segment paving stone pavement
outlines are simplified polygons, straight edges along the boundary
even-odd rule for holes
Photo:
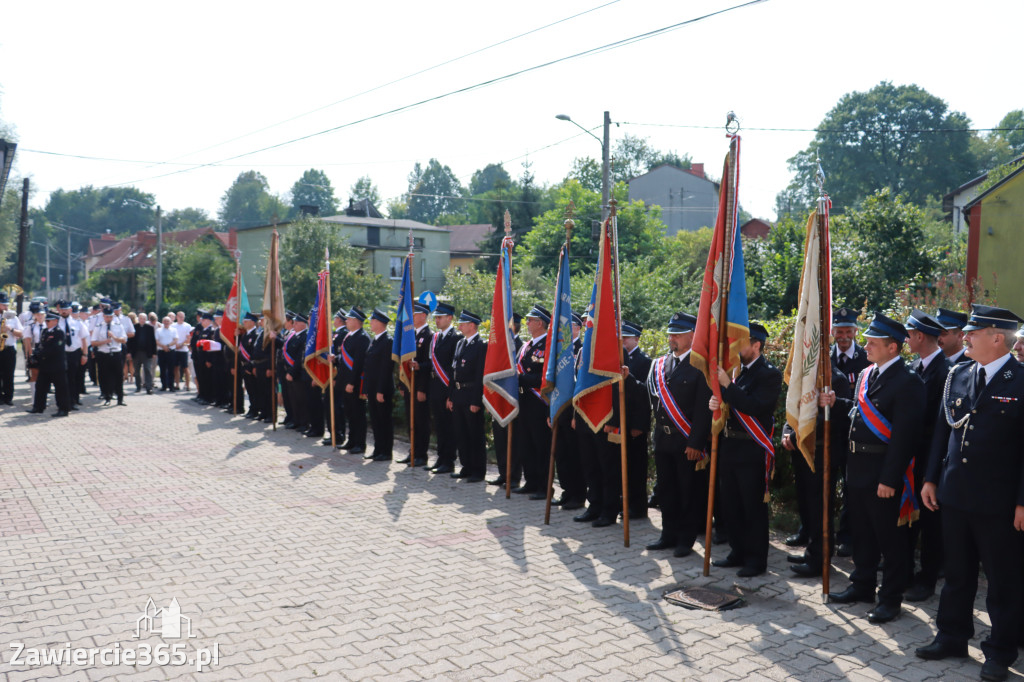
[[[61,420],[26,414],[25,388],[19,383],[16,407],[0,408],[0,678],[13,681],[58,677],[74,680],[294,680],[638,680],[978,680],[981,656],[976,637],[969,661],[924,662],[914,657],[913,648],[931,641],[936,600],[905,606],[902,618],[882,627],[866,623],[867,605],[823,605],[818,581],[790,579],[784,546],[774,537],[768,576],[739,580],[732,570],[715,569],[704,579],[699,556],[676,559],[642,549],[658,535],[659,515],[632,524],[632,548],[622,547],[622,527],[595,529],[554,508],[550,526],[543,525],[543,504],[485,486],[338,453],[311,439],[191,403],[192,394],[127,395],[127,407],[98,407],[94,388],[81,411]],[[11,665],[13,641],[37,650],[117,648],[119,652],[178,643],[186,660],[216,647],[217,662],[198,674],[194,665],[69,665]],[[747,605],[721,614],[685,610],[662,601],[663,591],[679,583],[727,588],[743,595]],[[164,610],[176,598],[184,621],[181,640],[142,617],[148,600]],[[833,587],[844,588],[851,561],[838,560]],[[987,632],[987,617],[977,613],[979,636]]]

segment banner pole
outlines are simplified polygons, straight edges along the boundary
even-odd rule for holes
[[[329,398],[331,446],[332,450],[336,447],[335,400],[334,390],[335,384],[335,369],[333,363],[330,363],[328,384]],[[330,271],[329,248],[325,248],[325,265],[326,269],[325,294],[327,301],[327,305],[328,313],[332,311],[333,307],[331,303]]]
[[[552,432],[547,480],[546,501],[545,516],[544,521],[545,525],[550,525],[550,515],[552,502],[555,466],[555,458],[558,429],[558,421],[557,419],[552,422]]]
[[[241,326],[242,319],[236,319],[235,334],[234,353],[234,365],[232,377],[232,383],[233,403],[232,410],[233,416],[238,416],[238,399],[240,390],[241,378],[238,371],[239,344],[240,340],[239,330]],[[241,295],[240,278],[240,260],[236,251],[236,270],[235,287],[237,300],[236,301],[236,310],[240,311],[241,307],[240,302]],[[238,318],[238,314],[236,311],[236,318]]]
[[[272,430],[276,432],[277,418],[277,395],[276,362],[276,333],[271,338],[271,380],[272,416]]]
[[[617,229],[617,201],[613,198],[609,203],[610,210],[609,223],[614,260],[612,274],[614,283],[615,313],[616,330],[620,369],[618,381],[619,424],[623,527],[623,538],[625,547],[630,547],[630,526],[628,480],[627,441],[628,434],[627,430],[625,408],[625,378],[622,374],[621,369],[624,365],[624,353],[622,343],[622,318]]]
[[[831,393],[831,362],[828,345],[828,335],[823,332],[831,322],[828,317],[831,306],[830,257],[830,246],[827,236],[827,198],[823,191],[824,175],[819,162],[816,175],[819,191],[817,223],[819,246],[818,269],[819,309],[822,331],[820,335],[819,368],[822,392]],[[830,589],[831,553],[831,510],[832,506],[831,481],[831,407],[824,407],[823,459],[822,464],[823,469],[822,554],[822,600],[827,602]]]

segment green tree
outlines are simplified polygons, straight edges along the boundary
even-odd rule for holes
[[[837,212],[846,210],[878,189],[889,188],[895,193],[904,193],[911,202],[921,204],[929,195],[944,194],[973,176],[977,170],[977,163],[971,152],[970,120],[962,113],[949,111],[946,102],[915,85],[897,85],[884,81],[867,92],[854,92],[844,95],[821,123],[812,143],[789,160],[789,169],[795,176],[788,190],[800,198],[797,204],[807,208],[818,195],[814,180],[815,160],[820,157],[827,178],[826,189],[837,203]]]
[[[691,168],[691,161],[688,154],[680,155],[674,151],[663,152],[652,147],[647,138],[626,134],[623,138],[619,139],[611,152],[611,174],[613,183],[624,182],[643,174],[657,166],[665,163],[684,169]]]
[[[269,191],[269,185],[265,177],[259,172],[251,170],[241,173],[223,195],[218,215],[221,223],[226,227],[247,227],[272,224],[275,214],[281,221],[287,217],[288,207],[277,197]]]
[[[380,193],[368,174],[360,177],[349,189],[349,202],[358,202],[366,198],[375,207],[379,208],[382,206]]]
[[[334,194],[334,190],[325,172],[317,169],[308,169],[303,174],[293,185],[290,192],[291,202],[289,217],[294,217],[300,215],[302,206],[315,206],[320,216],[329,216],[338,214],[338,202]]]
[[[501,186],[506,187],[511,184],[511,177],[501,163],[495,164],[492,163],[474,172],[470,180],[469,191],[470,195],[479,195]]]
[[[165,307],[175,310],[183,309],[191,311],[202,304],[211,302],[223,304],[226,300],[231,288],[236,268],[234,259],[227,253],[221,243],[210,235],[185,247],[172,243],[168,244],[164,260],[164,293]]]
[[[536,185],[530,162],[524,162],[522,173],[516,181],[506,185],[500,183],[487,193],[474,198],[480,200],[472,202],[475,210],[474,222],[491,224],[496,228],[484,243],[483,249],[488,253],[499,253],[504,235],[504,212],[509,210],[513,240],[517,243],[521,243],[525,235],[533,229],[537,216],[552,205],[544,189]],[[489,272],[495,272],[497,267],[497,256],[481,259],[478,265]]]
[[[465,214],[465,200],[466,192],[450,167],[440,164],[436,158],[431,158],[426,167],[417,162],[409,176],[408,218],[426,223],[434,224],[442,214]]]
[[[323,269],[325,249],[329,249],[331,266],[331,311],[358,305],[365,310],[387,303],[391,288],[381,275],[370,272],[361,249],[349,245],[347,238],[340,234],[337,226],[310,216],[302,216],[291,223],[280,239],[280,265],[286,305],[297,312],[307,311],[311,308],[317,289],[318,273]]]
[[[907,202],[904,196],[893,194],[887,187],[865,199],[862,206],[835,217],[831,221],[832,233],[833,299],[837,304],[842,303],[859,308],[866,301],[868,311],[882,310],[890,305],[896,292],[910,284],[931,276],[935,263],[933,254],[923,247],[924,239],[925,216],[921,209]]]
[[[602,170],[601,163],[597,160],[589,156],[587,157],[578,157],[574,159],[572,169],[565,179],[565,181],[574,180],[578,181],[585,190],[600,193],[602,188]]]
[[[389,219],[395,220],[408,218],[409,207],[408,204],[403,197],[395,197],[388,200],[386,206],[386,213]]]
[[[163,216],[162,223],[162,230],[168,232],[197,229],[206,227],[215,226],[216,222],[209,215],[205,209],[189,207],[181,209],[173,209]]]
[[[799,284],[803,266],[806,219],[794,214],[787,214],[781,217],[764,239],[744,239],[743,244],[748,296],[748,307],[750,318],[771,319],[783,314],[789,314],[799,305]]]
[[[601,216],[600,193],[585,190],[578,181],[570,180],[556,190],[553,199],[554,206],[536,218],[533,229],[522,238],[522,264],[538,267],[546,276],[557,272],[559,252],[565,239],[564,220],[565,209],[571,200],[574,204],[576,228],[572,234],[571,251],[574,267],[580,266],[591,270],[595,267],[598,253],[598,242],[592,238],[592,226]],[[661,257],[665,246],[665,226],[661,218],[660,206],[647,207],[640,201],[628,202],[628,187],[622,182],[613,187],[613,196],[618,202],[617,220],[620,259],[624,262],[647,256]]]

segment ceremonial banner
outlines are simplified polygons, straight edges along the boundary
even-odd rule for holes
[[[611,230],[611,218],[605,220],[601,232],[597,270],[583,339],[582,360],[574,391],[573,404],[578,413],[595,434],[612,418],[612,387],[620,378],[621,347],[618,334],[620,322],[617,318],[614,294]]]
[[[318,387],[322,389],[326,387],[330,379],[330,363],[327,357],[331,346],[331,335],[329,324],[331,318],[328,297],[326,288],[328,272],[320,272],[318,276],[318,285],[313,307],[310,314],[303,364],[304,368]]]
[[[272,241],[267,266],[262,311],[264,318],[264,346],[269,345],[277,332],[285,326],[285,310],[281,278],[279,268],[279,237],[276,229],[272,236]]]
[[[553,424],[562,411],[572,400],[575,384],[575,373],[572,334],[572,312],[570,292],[570,273],[567,247],[562,245],[557,281],[555,302],[551,310],[551,326],[547,336],[542,391],[549,398],[549,413]]]
[[[505,426],[519,413],[519,386],[514,353],[513,324],[510,277],[511,272],[510,251],[513,241],[507,237],[503,240],[495,283],[489,336],[486,353],[483,381],[483,402],[499,425]]]
[[[732,139],[723,170],[717,218],[705,272],[691,356],[691,364],[703,373],[714,395],[721,400],[721,388],[717,378],[720,346],[722,351],[722,368],[731,374],[733,369],[740,366],[739,350],[749,342],[748,312],[741,236],[738,227],[738,191],[740,139],[738,135],[729,135]],[[713,433],[719,433],[724,427],[727,416],[720,408],[713,413]],[[721,336],[724,331],[724,344]]]
[[[250,311],[247,295],[245,289],[244,280],[241,276],[240,269],[236,269],[236,276],[229,294],[229,297],[225,306],[220,332],[221,339],[235,352],[236,350],[235,342],[237,330],[241,321]]]
[[[813,472],[818,408],[818,396],[823,383],[821,374],[822,350],[822,334],[828,334],[831,318],[831,277],[829,253],[828,212],[831,202],[824,200],[823,231],[818,230],[818,211],[811,212],[806,228],[804,263],[799,290],[800,296],[792,346],[784,373],[784,378],[788,385],[786,401],[786,420],[797,436],[796,444]]]
[[[411,255],[406,257],[404,267],[393,340],[392,355],[393,360],[397,363],[399,379],[412,393],[413,389],[413,383],[411,362],[416,356],[416,339],[413,319],[412,300],[412,286],[411,267],[412,259]]]

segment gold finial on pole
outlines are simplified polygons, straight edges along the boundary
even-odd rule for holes
[[[506,238],[511,238],[512,234],[511,223],[511,217],[510,212],[507,208],[504,213],[504,229]]]
[[[574,203],[571,199],[565,210],[565,219],[564,226],[566,233],[566,243],[570,242],[572,230],[575,228],[574,215],[575,207]]]

